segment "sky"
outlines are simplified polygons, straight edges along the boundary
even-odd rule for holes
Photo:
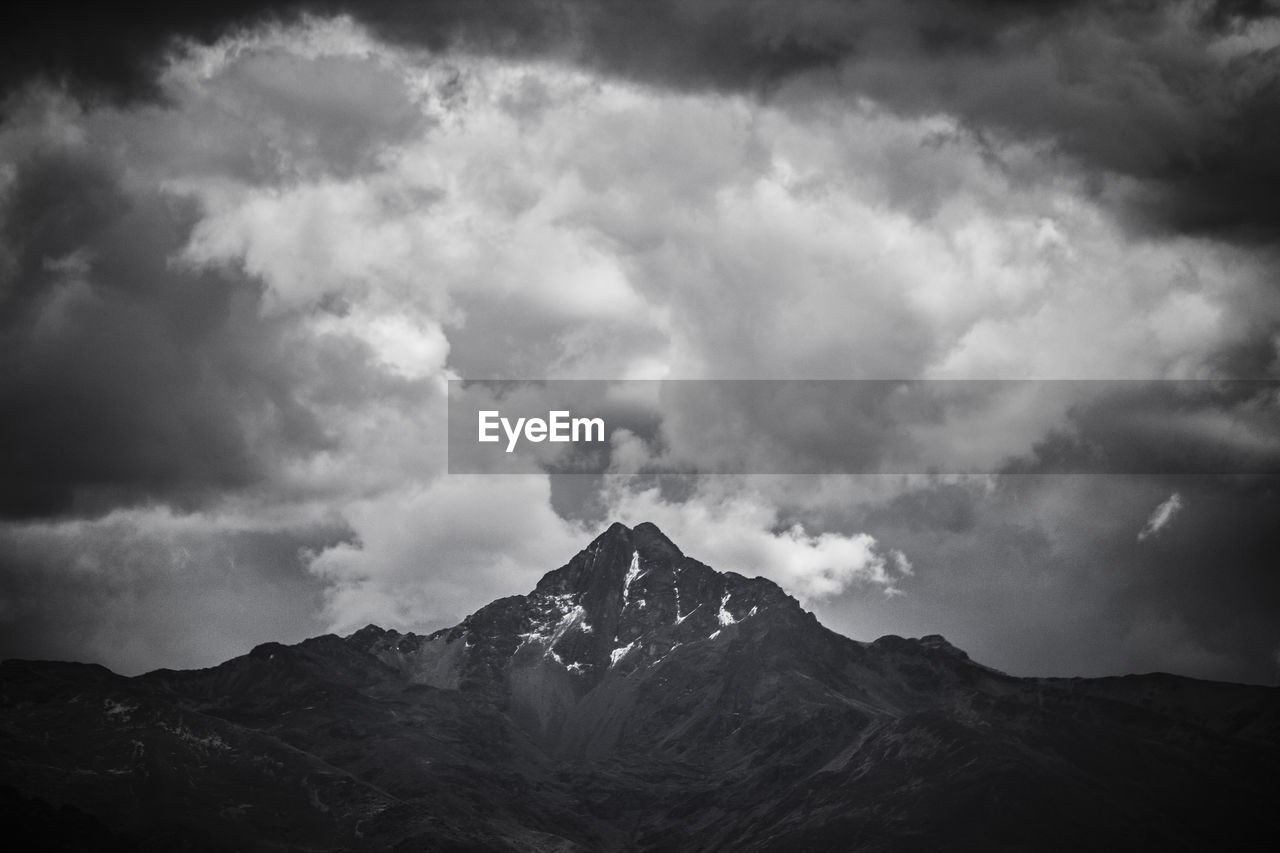
[[[1017,675],[1091,676],[1155,671],[1273,685],[1280,675],[1280,169],[1280,5],[1262,0],[1156,2],[965,0],[611,0],[236,3],[113,3],[110,17],[78,3],[42,2],[0,14],[0,656],[88,660],[125,672],[212,665],[257,645],[376,625],[420,632],[450,625],[494,598],[526,592],[613,522],[654,521],[685,553],[719,569],[773,578],[831,628],[859,640],[941,633],[979,661]],[[450,475],[446,450],[448,380],[465,379],[1001,380],[946,406],[812,407],[776,384],[765,394],[622,401],[647,417],[647,431],[615,431],[604,474]],[[853,447],[877,474],[824,473],[823,460]],[[896,470],[888,456],[904,436],[933,465]],[[741,475],[689,472],[729,453]]]

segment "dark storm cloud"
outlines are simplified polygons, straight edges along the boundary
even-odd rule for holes
[[[1201,22],[1212,30],[1221,32],[1238,28],[1249,21],[1274,16],[1280,12],[1280,4],[1275,0],[1215,0],[1203,7],[1201,15]]]
[[[1162,476],[1226,475],[1251,476],[1280,475],[1280,385],[1273,381],[1238,380],[1234,381],[1152,381],[1068,382],[1048,383],[1049,387],[1082,387],[1095,390],[1068,410],[1063,424],[1054,427],[1027,456],[1010,462],[1006,473],[1060,473],[1105,472]]]
[[[768,86],[797,72],[833,66],[862,47],[887,37],[930,52],[990,51],[1001,28],[1027,18],[1041,19],[1075,3],[1070,0],[1031,4],[1000,0],[937,0],[897,11],[889,3],[809,0],[782,5],[771,0],[532,0],[367,0],[357,3],[334,0],[233,0],[217,3],[121,2],[109,7],[71,0],[19,5],[3,13],[0,76],[7,85],[35,76],[66,82],[89,93],[128,100],[158,96],[154,76],[162,57],[182,39],[207,42],[239,27],[267,20],[290,21],[305,13],[318,15],[351,14],[390,41],[439,49],[455,46],[528,55],[555,52],[616,72],[681,86]]]
[[[165,55],[183,39],[208,43],[236,29],[267,21],[290,22],[305,13],[317,15],[350,14],[371,25],[388,39],[440,49],[460,42],[480,51],[546,49],[555,40],[551,33],[562,29],[556,3],[516,0],[363,0],[357,3],[338,0],[219,0],[215,2],[174,3],[131,0],[106,5],[78,0],[55,0],[51,2],[8,4],[0,19],[0,89],[35,76],[68,84],[84,94],[125,101],[160,97],[154,77]]]
[[[33,75],[69,84],[88,94],[121,99],[156,96],[155,73],[165,51],[172,47],[175,37],[209,41],[238,24],[247,23],[270,12],[287,13],[295,4],[257,0],[220,0],[216,2],[173,3],[136,0],[106,4],[69,0],[6,4],[0,18],[0,79],[7,88]]]
[[[766,0],[545,0],[327,2],[237,2],[215,4],[116,3],[109,14],[72,3],[23,4],[3,22],[0,74],[9,85],[35,75],[67,80],[82,88],[125,98],[157,95],[153,72],[176,38],[208,40],[234,27],[269,17],[288,21],[301,13],[350,14],[393,43],[566,58],[604,71],[676,87],[773,90],[802,74],[908,114],[951,113],[980,135],[1048,142],[1094,174],[1098,193],[1117,197],[1139,227],[1214,234],[1254,243],[1280,233],[1280,213],[1271,201],[1280,189],[1280,162],[1272,155],[1280,135],[1280,51],[1273,46],[1243,44],[1218,56],[1211,42],[1246,33],[1249,24],[1277,16],[1278,4],[1251,0],[1210,3],[1088,2],[1017,3],[1010,0],[936,0],[908,3],[885,0],[801,0],[784,4]]]
[[[1202,5],[1147,3],[875,2],[851,3],[707,3],[667,7],[615,31],[607,11],[598,13],[594,42],[603,66],[678,83],[772,86],[796,74],[826,69],[839,86],[907,114],[950,113],[980,136],[1047,142],[1091,171],[1100,194],[1116,195],[1140,227],[1213,234],[1249,241],[1268,239],[1280,231],[1280,216],[1271,202],[1280,188],[1280,165],[1273,154],[1280,135],[1280,51],[1273,46],[1241,49],[1234,55],[1218,58],[1209,51],[1212,38],[1241,32],[1252,21],[1277,15],[1277,4],[1225,3]],[[1112,186],[1118,179],[1137,182],[1133,191]]]
[[[165,194],[126,188],[123,173],[92,151],[72,145],[64,149],[36,149],[15,157],[14,179],[0,203],[0,361],[6,366],[0,377],[0,514],[7,518],[102,512],[114,506],[164,500],[191,507],[218,493],[247,487],[265,475],[266,464],[326,446],[325,433],[299,398],[283,324],[259,316],[259,286],[229,273],[189,270],[170,260],[187,241],[197,213],[190,204]]]

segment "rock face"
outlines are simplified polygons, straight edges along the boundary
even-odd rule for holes
[[[828,631],[772,582],[716,571],[688,557],[653,525],[614,525],[527,595],[495,600],[452,628],[425,636],[367,627],[346,638],[325,635],[293,646],[267,644],[212,669],[123,678],[93,665],[8,661],[0,669],[0,808],[11,826],[38,831],[52,849],[697,851],[1003,849],[1247,849],[1280,830],[1270,794],[1280,765],[1280,690],[1156,675],[1101,679],[1020,679],[980,666],[940,636],[859,643]]]

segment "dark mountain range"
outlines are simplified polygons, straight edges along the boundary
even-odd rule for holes
[[[84,664],[7,661],[0,670],[0,811],[12,833],[27,830],[49,850],[811,851],[1169,849],[1271,849],[1280,828],[1274,797],[1280,762],[1280,689],[1207,682],[1165,675],[1093,679],[1017,679],[979,664],[938,636],[859,643],[827,630],[772,582],[716,571],[686,556],[653,525],[613,526],[564,566],[547,574],[530,594],[496,600],[452,628],[425,636],[367,627],[348,637],[322,636],[291,646],[270,643],[209,670],[154,672],[130,679]]]

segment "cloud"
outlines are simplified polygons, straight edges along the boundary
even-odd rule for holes
[[[561,518],[550,508],[548,479],[534,475],[509,477],[478,475],[437,478],[426,485],[410,485],[347,506],[344,514],[360,537],[309,553],[307,569],[325,583],[324,617],[328,630],[345,633],[373,622],[386,627],[420,631],[451,625],[493,599],[531,591],[543,574],[565,563],[597,533]]]
[[[161,10],[124,5],[106,22],[52,3],[25,14],[22,27],[8,27],[0,76],[11,85],[39,74],[126,99],[164,94],[156,74],[182,40],[205,44],[268,19],[291,24],[312,15],[350,14],[388,42],[442,52],[453,47],[475,56],[570,61],[592,72],[686,91],[743,92],[770,98],[794,84],[828,98],[867,98],[903,116],[949,115],[983,139],[1043,141],[1091,174],[1106,195],[1146,228],[1223,235],[1248,242],[1267,241],[1280,225],[1269,202],[1280,179],[1267,146],[1279,114],[1270,93],[1276,79],[1277,11],[1272,4],[1186,1],[1166,4],[1101,3],[1082,0],[1027,4],[964,0],[930,0],[916,3],[741,0],[657,0],[640,11],[622,0],[569,0],[547,3],[496,0],[468,3],[411,3],[406,0],[361,3],[244,1]],[[364,132],[354,123],[331,138]]]
[[[552,63],[515,63],[479,57],[424,57],[387,50],[349,22],[327,21],[300,28],[245,33],[177,65],[163,79],[179,109],[139,111],[107,119],[102,143],[125,136],[140,154],[159,154],[165,189],[194,202],[201,214],[180,256],[193,270],[245,274],[266,284],[265,301],[272,312],[322,307],[331,322],[377,349],[390,339],[377,331],[389,313],[410,313],[422,347],[464,375],[553,375],[766,377],[1181,375],[1227,347],[1258,340],[1280,310],[1265,294],[1266,267],[1243,252],[1196,240],[1160,240],[1133,247],[1082,182],[1041,146],[982,140],[945,112],[901,117],[864,101],[821,109],[797,95],[770,101],[630,86]],[[1084,327],[1101,343],[1082,354],[1078,339]],[[330,125],[363,127],[359,136],[330,132]],[[772,334],[745,334],[763,324]]]
[[[1179,493],[1175,492],[1154,510],[1137,537],[1140,542],[1157,534],[1169,525],[1172,521],[1185,507],[1185,503]]]
[[[1061,405],[1040,407],[1061,417],[1056,425],[1042,419],[1038,423],[1044,430],[1024,455],[1009,459],[1003,471],[1022,474],[1037,472],[1146,474],[1167,477],[1189,474],[1205,475],[1269,476],[1280,472],[1280,444],[1274,438],[1280,419],[1276,382],[1247,380],[1165,380],[1157,381],[1080,382],[1048,383],[1047,394]],[[1028,419],[1015,413],[1014,422]]]
[[[855,589],[876,589],[888,597],[905,593],[898,585],[914,572],[903,552],[885,548],[868,533],[808,532],[802,523],[781,524],[774,503],[748,489],[701,487],[682,500],[666,500],[658,488],[634,489],[616,480],[607,491],[607,515],[631,526],[646,521],[654,523],[687,554],[720,570],[770,578],[807,605]]]
[[[115,506],[157,499],[192,508],[224,492],[248,488],[265,478],[275,461],[326,447],[326,433],[298,397],[305,367],[289,356],[287,325],[258,315],[255,286],[236,275],[176,268],[169,262],[195,226],[199,211],[151,184],[129,180],[127,167],[100,148],[86,118],[56,96],[37,92],[25,107],[29,121],[0,130],[8,177],[0,201],[0,350],[7,367],[0,379],[0,434],[7,448],[0,466],[0,514],[13,517],[103,512]]]
[[[0,435],[14,452],[4,454],[0,512],[12,517],[104,514],[116,507],[158,502],[190,511],[251,490],[286,499],[335,487],[359,494],[383,478],[440,468],[424,458],[442,446],[444,365],[450,348],[440,321],[448,307],[436,293],[414,291],[419,279],[395,268],[406,233],[391,211],[404,211],[404,199],[378,177],[375,153],[430,124],[382,120],[416,103],[404,75],[368,58],[368,45],[345,28],[303,31],[287,51],[273,29],[229,59],[222,50],[172,70],[169,107],[82,109],[61,94],[37,87],[24,93],[0,134],[6,165],[0,203],[0,346],[11,369],[0,380]],[[324,79],[327,73],[379,94],[360,98]],[[327,127],[333,123],[362,125],[369,137],[334,136]],[[252,169],[236,156],[256,148],[268,153]],[[233,227],[220,213],[240,201]],[[320,86],[301,70],[318,63]],[[278,182],[294,188],[279,202]]]

